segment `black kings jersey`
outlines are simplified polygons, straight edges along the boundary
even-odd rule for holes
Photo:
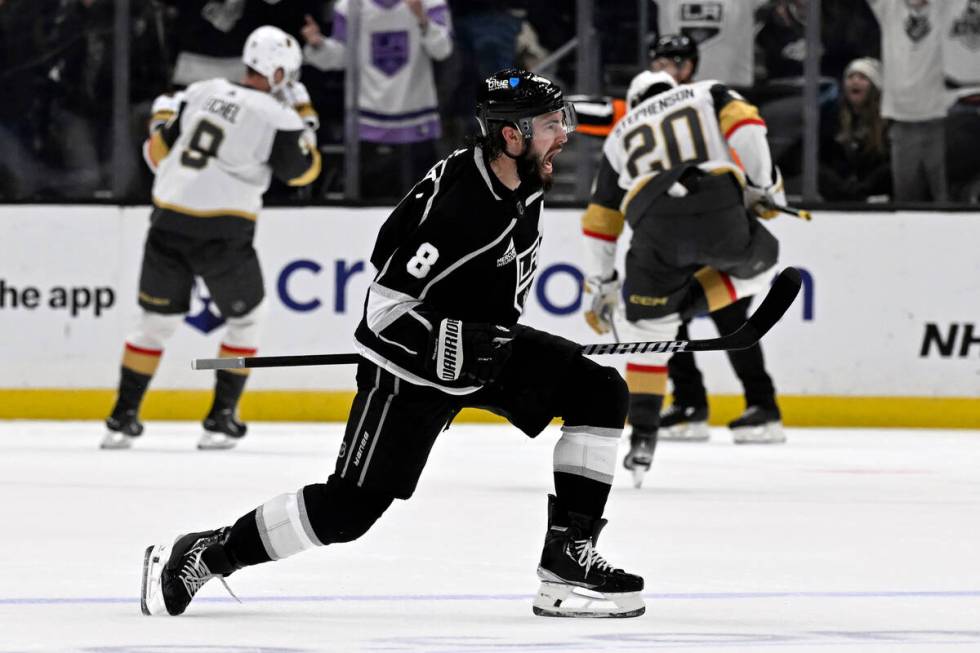
[[[480,388],[462,380],[450,384],[436,379],[427,363],[427,349],[440,320],[448,318],[513,326],[521,315],[535,275],[540,239],[540,218],[543,191],[522,186],[512,192],[494,175],[479,146],[457,151],[434,166],[393,211],[380,230],[370,261],[379,271],[368,292],[364,315],[355,333],[356,346],[363,356],[399,377],[414,384],[435,387],[452,394],[467,394]]]

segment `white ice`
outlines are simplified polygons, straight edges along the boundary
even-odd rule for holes
[[[197,425],[148,422],[146,435],[129,451],[98,451],[102,428],[97,422],[0,422],[0,651],[161,651],[254,652],[344,651],[468,653],[499,651],[816,651],[871,652],[980,651],[980,433],[973,431],[788,429],[789,443],[782,446],[734,446],[725,429],[715,429],[708,444],[661,443],[645,488],[635,491],[626,472],[618,474],[598,549],[610,562],[646,577],[647,615],[630,620],[581,620],[537,618],[530,611],[544,529],[555,427],[533,441],[504,426],[457,425],[440,437],[414,499],[396,504],[363,539],[243,570],[227,579],[244,603],[235,603],[216,581],[206,586],[181,618],[142,617],[137,599],[144,546],[189,531],[228,524],[270,497],[328,477],[343,425],[253,423],[250,435],[232,452],[196,452]]]

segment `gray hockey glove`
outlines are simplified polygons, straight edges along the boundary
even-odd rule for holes
[[[622,285],[618,278],[618,273],[614,270],[611,278],[605,280],[597,276],[589,277],[585,282],[585,291],[593,295],[590,308],[585,312],[585,319],[589,326],[598,334],[606,334],[611,330],[612,326],[613,315],[618,305]]]
[[[511,354],[511,342],[514,336],[514,331],[502,326],[486,323],[465,322],[453,319],[444,319],[438,324],[428,359],[436,377],[441,381],[450,382],[462,379],[471,381],[478,384],[487,384],[494,380],[501,371]]]

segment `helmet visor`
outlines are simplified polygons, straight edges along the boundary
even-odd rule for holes
[[[560,109],[529,118],[521,119],[518,124],[525,136],[529,137],[535,134],[542,134],[548,136],[555,136],[560,132],[571,134],[577,128],[577,115],[573,104],[564,101]]]

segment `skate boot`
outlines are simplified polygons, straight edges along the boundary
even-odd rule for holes
[[[646,430],[635,426],[630,436],[631,447],[623,462],[625,469],[632,471],[634,487],[640,488],[644,478],[651,466],[658,435],[656,430]]]
[[[233,597],[237,599],[224,580],[224,576],[231,575],[238,567],[230,562],[221,545],[231,528],[226,527],[216,530],[188,534],[178,537],[171,545],[163,544],[148,547],[145,552],[142,576],[141,597],[141,611],[146,616],[169,615],[175,616],[183,613],[199,589],[212,578],[217,577]]]
[[[646,607],[640,594],[644,587],[643,578],[613,567],[595,550],[596,540],[606,523],[605,519],[593,519],[577,513],[569,513],[568,526],[562,527],[553,525],[553,513],[555,509],[555,496],[549,495],[549,524],[541,559],[537,573],[542,582],[533,605],[533,613],[540,616],[569,617],[634,617],[644,613]]]
[[[760,406],[749,406],[742,416],[730,422],[728,426],[732,430],[734,444],[749,444],[753,443],[762,444],[784,443],[786,439],[781,422],[780,414],[777,408],[768,408]]]
[[[127,409],[125,410],[116,410],[105,420],[107,431],[99,447],[103,449],[127,449],[131,447],[133,439],[141,435],[144,427],[137,417],[137,409]]]
[[[239,420],[232,409],[222,409],[211,413],[203,422],[204,431],[196,447],[201,450],[216,450],[233,448],[241,438],[247,434],[247,426]]]
[[[674,403],[660,416],[660,426],[659,439],[663,441],[674,441],[701,442],[709,440],[710,434],[707,422],[708,416],[708,409],[707,405],[693,406]]]

